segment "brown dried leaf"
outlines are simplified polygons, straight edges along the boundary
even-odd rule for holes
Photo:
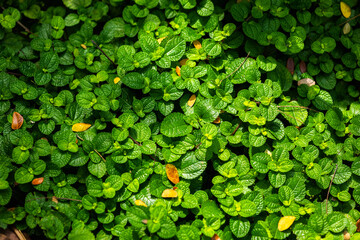
[[[14,130],[20,129],[23,123],[23,119],[22,115],[17,112],[14,112],[13,115],[11,128]]]
[[[344,35],[348,34],[351,30],[351,27],[349,23],[346,23],[343,28],[343,33]]]
[[[197,40],[196,39],[193,43],[194,47],[197,49],[201,49],[202,47],[201,43]]]
[[[301,73],[305,73],[307,71],[307,67],[305,62],[303,61],[301,61],[299,65],[299,66]]]
[[[215,233],[211,239],[212,240],[221,240],[221,238]]]
[[[218,124],[222,121],[221,120],[219,116],[213,121],[213,123]]]
[[[294,74],[294,69],[295,67],[293,58],[288,58],[286,66],[288,70],[289,70],[292,75]]]
[[[186,57],[185,59],[183,59],[179,62],[180,66],[181,66],[185,65],[188,60]]]

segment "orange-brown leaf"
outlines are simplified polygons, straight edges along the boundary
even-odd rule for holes
[[[56,196],[53,196],[52,198],[52,202],[56,203],[57,205],[58,201],[58,200]]]
[[[138,206],[142,206],[147,207],[147,205],[141,200],[135,200],[135,205]]]
[[[44,180],[44,178],[42,177],[38,178],[36,178],[32,180],[32,185],[37,186],[35,185],[40,185]]]
[[[221,240],[221,238],[215,233],[211,239],[212,240]]]
[[[191,107],[195,104],[196,99],[196,95],[194,93],[189,99],[187,103],[188,106]]]
[[[185,59],[183,59],[179,62],[180,66],[181,66],[185,65],[188,60],[186,57]]]
[[[202,47],[201,43],[197,40],[193,41],[193,44],[196,49],[201,49]]]
[[[176,66],[176,72],[178,76],[181,76],[181,68],[178,66]]]
[[[360,219],[358,219],[356,223],[357,230],[355,231],[360,232]]]
[[[83,123],[77,123],[72,126],[72,131],[77,132],[82,132],[86,130],[91,127],[91,124]]]
[[[294,74],[294,69],[295,67],[293,58],[288,58],[286,66],[288,70],[289,70],[292,75]]]
[[[221,122],[219,115],[213,122],[213,123],[218,124]]]
[[[340,9],[342,14],[345,18],[349,18],[351,15],[351,9],[349,5],[348,5],[344,2],[340,2]]]
[[[171,182],[175,184],[179,183],[180,179],[179,181],[179,176],[177,168],[173,165],[171,164],[167,164],[166,167],[166,174],[168,178]]]
[[[81,44],[81,46],[83,49],[87,49],[87,46],[85,44]]]
[[[165,198],[176,198],[178,195],[176,191],[172,189],[165,189],[162,194],[162,197]]]
[[[13,115],[12,123],[11,128],[14,130],[20,129],[23,123],[23,119],[22,114],[21,116],[18,112],[14,112]]]

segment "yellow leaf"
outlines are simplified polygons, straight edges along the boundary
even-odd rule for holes
[[[351,27],[349,23],[346,23],[343,28],[343,32],[345,36],[347,34],[351,31]]]
[[[296,218],[295,216],[285,216],[281,218],[278,223],[278,230],[280,231],[284,231],[288,229],[292,225]]]
[[[351,8],[344,2],[340,2],[340,7],[342,14],[345,18],[349,18],[351,15]]]
[[[178,195],[176,191],[172,189],[165,189],[162,194],[162,197],[165,198],[176,198]]]
[[[196,96],[194,93],[189,99],[187,103],[188,106],[191,107],[193,106],[196,100]]]
[[[194,47],[197,49],[201,49],[202,47],[201,43],[197,40],[196,39],[193,43]]]
[[[86,130],[91,127],[91,124],[83,123],[77,123],[72,126],[72,131],[77,132],[82,132]]]
[[[188,60],[187,57],[186,59],[182,59],[179,63],[180,63],[180,67],[181,66],[185,65]]]
[[[167,37],[164,37],[157,39],[158,43],[161,44],[161,42]]]
[[[176,72],[178,76],[181,76],[181,68],[178,66],[176,66]]]
[[[120,83],[120,78],[119,77],[115,77],[114,79],[114,83],[117,84],[119,81]]]
[[[85,44],[81,44],[81,46],[83,49],[87,49],[87,46]]]
[[[148,207],[147,206],[142,200],[141,200],[135,200],[135,205],[140,206]]]
[[[179,176],[177,168],[173,165],[171,164],[167,164],[166,167],[166,174],[168,178],[171,182],[175,184],[179,183],[180,179],[179,181]]]

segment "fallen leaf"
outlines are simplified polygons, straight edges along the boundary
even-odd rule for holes
[[[13,115],[11,128],[14,130],[20,129],[23,123],[23,119],[22,114],[21,116],[18,112],[14,112]]]
[[[158,43],[161,44],[161,42],[167,37],[164,37],[157,39]]]
[[[219,115],[213,122],[213,123],[218,124],[221,122]]]
[[[119,81],[120,83],[120,78],[119,77],[115,77],[113,81],[114,81],[114,82],[116,85]]]
[[[346,240],[350,240],[351,238],[350,233],[346,231],[344,231],[343,234],[343,239]]]
[[[42,177],[38,178],[36,178],[32,180],[32,185],[37,186],[35,185],[40,185],[44,180],[44,178]]]
[[[357,230],[355,231],[360,232],[360,219],[358,219],[356,223]]]
[[[221,240],[221,238],[215,233],[211,239],[212,240]]]
[[[351,15],[351,8],[344,2],[340,2],[340,9],[342,14],[345,18],[349,18]]]
[[[193,41],[193,44],[196,49],[201,49],[202,47],[201,43],[197,40]]]
[[[189,99],[187,103],[188,106],[191,107],[193,106],[196,100],[196,96],[194,93]]]
[[[178,76],[181,76],[181,68],[178,66],[176,66],[176,72]]]
[[[294,69],[295,67],[293,58],[288,58],[286,66],[288,70],[289,70],[292,75],[294,74]]]
[[[299,65],[299,66],[301,73],[305,73],[307,70],[306,63],[302,60]]]
[[[72,126],[72,131],[77,132],[82,132],[86,130],[91,127],[91,124],[83,123],[77,123]]]
[[[85,44],[81,44],[81,46],[83,49],[87,49],[87,46]]]
[[[349,23],[346,23],[343,28],[343,33],[344,35],[348,34],[351,30],[351,27]]]
[[[301,84],[305,84],[310,87],[316,84],[317,83],[313,80],[309,78],[305,78],[298,81],[298,86],[303,85]]]
[[[296,218],[295,216],[285,216],[281,217],[281,218],[278,223],[278,230],[280,231],[284,231],[288,229],[292,225]]]
[[[171,164],[167,164],[165,168],[166,170],[166,174],[168,178],[171,182],[175,184],[179,183],[180,179],[179,181],[179,176],[177,168],[173,165]]]
[[[142,206],[147,207],[147,205],[141,200],[135,200],[135,205],[138,206]]]
[[[147,224],[148,222],[148,220],[147,219],[143,219],[142,222],[143,224]]]
[[[178,195],[176,191],[172,189],[165,189],[162,194],[161,196],[164,198],[176,198]]]
[[[58,204],[58,200],[56,196],[53,196],[52,198],[52,202],[54,202],[54,203]]]
[[[188,60],[186,57],[185,59],[183,59],[179,62],[180,66],[181,66],[185,65]]]

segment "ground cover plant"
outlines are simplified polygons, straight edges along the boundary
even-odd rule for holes
[[[6,0],[1,2],[0,25],[0,229],[12,225],[36,239],[102,240],[117,239],[249,239],[256,240],[279,239],[360,239],[360,130],[360,51],[359,4],[357,0],[237,0],[134,0],[66,0],[60,1]]]

